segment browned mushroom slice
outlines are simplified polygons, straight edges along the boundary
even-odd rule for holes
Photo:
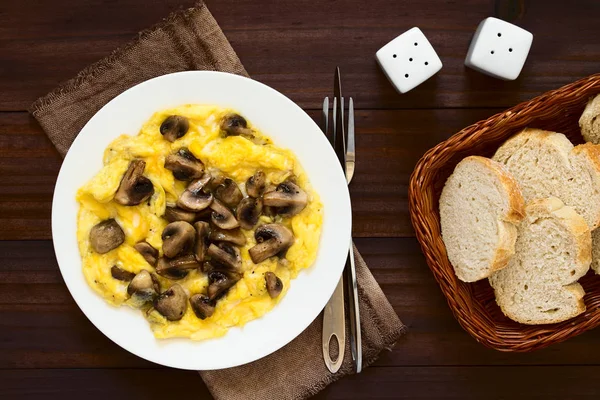
[[[301,212],[306,207],[308,199],[307,193],[294,183],[290,181],[286,181],[281,183],[277,186],[276,190],[265,193],[263,197],[263,205],[277,208],[277,213],[285,217],[291,217]]]
[[[137,303],[141,306],[146,302],[151,301],[160,293],[160,284],[154,275],[146,270],[141,270],[131,281],[128,286],[127,291],[130,296],[134,297]]]
[[[263,203],[262,214],[268,217],[269,217],[273,218],[277,216],[277,208],[275,207],[269,206],[265,206],[263,201]],[[277,187],[276,185],[268,184],[263,193],[267,193],[275,191]]]
[[[152,182],[146,177],[142,175],[145,169],[146,162],[142,160],[133,160],[125,173],[115,194],[114,199],[118,204],[129,206],[137,205],[151,197],[154,192],[154,188]]]
[[[182,279],[187,275],[189,271],[200,267],[200,265],[197,261],[194,255],[189,254],[173,259],[168,259],[162,256],[158,261],[156,269],[156,273],[166,278],[174,280]]]
[[[219,172],[212,172],[211,174],[211,178],[210,182],[207,183],[206,188],[209,192],[214,192],[216,188],[224,183],[225,179],[227,179],[224,175]]]
[[[243,198],[243,195],[236,182],[229,178],[225,178],[222,184],[218,185],[214,190],[214,196],[226,205],[231,208],[235,208]]]
[[[258,241],[256,245],[249,249],[249,253],[252,260],[255,264],[257,264],[273,256],[284,253],[293,244],[294,240],[293,233],[287,228],[280,224],[274,223],[260,226],[255,230],[255,239]]]
[[[192,309],[197,317],[203,320],[213,315],[215,308],[213,301],[211,301],[209,297],[201,294],[196,294],[191,296],[189,300]]]
[[[184,221],[179,221],[168,224],[162,232],[163,246],[163,252],[166,257],[172,258],[182,253],[186,253],[192,250],[195,238],[195,230],[192,225]]]
[[[171,222],[180,221],[184,221],[189,223],[193,223],[197,217],[196,213],[184,210],[177,207],[171,207],[167,206],[165,210],[164,217],[167,221]]]
[[[211,262],[217,266],[221,266],[225,269],[230,270],[237,272],[241,272],[242,265],[242,261],[241,256],[239,249],[235,247],[228,243],[219,243],[219,245],[211,244],[207,251],[207,255],[211,257]]]
[[[265,273],[265,279],[267,291],[271,298],[275,298],[279,296],[283,289],[283,284],[280,278],[274,273],[269,271]]]
[[[243,229],[250,230],[254,228],[258,221],[263,210],[263,204],[262,199],[259,198],[245,197],[239,204],[236,210],[236,216],[240,225]]]
[[[213,212],[208,206],[207,208],[197,213],[196,214],[196,220],[199,221],[211,222],[212,213]]]
[[[151,266],[156,266],[157,261],[159,254],[158,250],[156,249],[146,241],[140,241],[133,246],[143,257]]]
[[[233,229],[239,227],[239,223],[238,222],[231,211],[222,203],[218,200],[215,199],[210,205],[210,208],[214,211],[211,215],[211,221],[217,226],[222,229]]]
[[[188,254],[169,260],[172,267],[181,270],[190,270],[200,268],[200,265],[193,254]]]
[[[273,218],[277,216],[277,208],[273,207],[265,206],[263,206],[262,210],[262,214],[268,217]]]
[[[129,271],[127,271],[115,265],[111,267],[111,276],[115,279],[128,282],[132,280],[135,276],[136,274]]]
[[[122,229],[114,219],[110,219],[99,223],[90,229],[89,239],[92,247],[98,254],[104,254],[120,246],[125,241],[125,235]]]
[[[160,132],[167,141],[173,142],[178,139],[184,136],[187,132],[189,128],[189,122],[187,118],[182,116],[175,115],[171,115],[164,120],[160,127]]]
[[[176,280],[182,279],[186,277],[189,271],[185,270],[175,269],[168,259],[164,257],[160,257],[158,261],[156,268],[156,273],[159,275],[169,279]]]
[[[239,281],[241,276],[235,273],[228,272],[224,271],[213,271],[208,274],[209,281],[209,285],[207,290],[208,296],[212,301],[218,298]]]
[[[266,176],[263,171],[259,170],[252,176],[247,180],[246,185],[246,190],[247,194],[251,197],[258,198],[262,195],[266,187]]]
[[[208,274],[211,272],[220,269],[215,264],[210,261],[207,261],[203,262],[201,267],[201,271],[207,274]]]
[[[246,244],[246,238],[242,231],[238,228],[229,230],[224,230],[214,226],[210,233],[210,240],[217,242],[228,242],[238,246],[242,246]]]
[[[225,115],[222,119],[220,126],[222,133],[226,136],[236,136],[240,135],[249,138],[254,138],[252,130],[247,127],[247,122],[245,118],[238,114],[234,113],[230,113]]]
[[[202,177],[204,170],[204,164],[199,160],[186,148],[180,148],[177,152],[166,157],[164,167],[172,172],[175,179],[182,181],[190,181]]]
[[[183,288],[178,284],[175,284],[167,290],[159,295],[154,301],[154,308],[169,321],[177,321],[181,319],[187,310],[187,304],[188,302],[187,295]]]
[[[188,211],[197,212],[201,211],[210,206],[213,201],[213,195],[210,193],[205,193],[203,190],[206,184],[210,181],[211,177],[207,174],[205,176],[192,182],[180,197],[177,202],[178,206]]]
[[[194,224],[195,231],[196,229],[195,247],[194,251],[197,262],[202,262],[205,260],[207,248],[209,244],[210,227],[209,223],[203,221],[199,221]]]

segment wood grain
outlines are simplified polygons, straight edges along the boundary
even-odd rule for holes
[[[573,366],[568,368],[552,366],[539,367],[485,366],[441,366],[418,367],[370,367],[360,374],[346,377],[324,389],[313,399],[458,399],[467,400],[520,398],[527,399],[597,399],[597,389],[594,383],[600,371],[600,367]],[[170,369],[131,369],[24,370],[0,371],[0,381],[5,399],[61,399],[75,397],[106,400],[155,399],[197,398],[204,399],[211,398],[198,374],[192,371],[178,371]],[[514,395],[516,387],[519,395]]]
[[[341,66],[345,95],[354,97],[357,108],[357,170],[351,189],[356,244],[409,332],[391,352],[385,352],[374,366],[329,386],[315,398],[471,399],[598,398],[597,377],[600,372],[600,330],[592,331],[547,349],[527,354],[500,353],[481,346],[462,330],[451,313],[424,260],[410,225],[407,207],[407,183],[415,163],[426,150],[466,126],[538,94],[597,72],[600,53],[600,1],[567,2],[556,0],[466,0],[462,1],[412,0],[354,0],[319,2],[308,0],[206,0],[209,7],[252,77],[284,93],[316,118],[323,96],[331,96],[333,68]],[[128,353],[102,335],[81,312],[68,292],[57,267],[51,241],[50,218],[52,194],[61,159],[35,121],[25,111],[31,103],[90,64],[106,56],[173,11],[194,4],[195,0],[3,0],[0,4],[0,255],[0,399],[53,398],[120,399],[211,398],[196,372],[165,369]],[[494,14],[533,32],[533,46],[520,78],[513,82],[501,82],[464,68],[463,61],[474,30],[481,20]],[[380,47],[411,26],[420,26],[445,64],[439,74],[408,94],[397,95],[375,62],[374,54]]]
[[[361,108],[507,107],[596,72],[600,42],[592,39],[598,34],[596,15],[600,14],[600,3],[594,0],[578,1],[576,7],[560,1],[529,0],[521,13],[513,22],[533,32],[535,37],[531,53],[520,78],[513,82],[502,82],[465,69],[463,61],[474,30],[480,21],[494,13],[495,2],[487,0],[446,1],[426,0],[395,1],[385,0],[329,2],[263,0],[208,0],[208,6],[230,40],[252,77],[281,91],[305,108],[318,109],[323,96],[331,93],[333,67],[341,65],[347,95],[357,97]],[[157,22],[178,6],[192,5],[192,1],[153,1],[151,5],[140,6],[139,0],[112,2],[90,0],[83,2],[62,0],[60,7],[56,2],[7,0],[0,5],[0,61],[3,77],[0,81],[0,110],[24,110],[36,99],[89,64],[108,54],[134,37],[136,32]],[[419,25],[441,57],[444,67],[439,74],[416,90],[401,96],[394,91],[374,60],[375,52],[394,37],[415,25]]]

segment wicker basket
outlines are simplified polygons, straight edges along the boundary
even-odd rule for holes
[[[446,180],[460,160],[469,155],[479,155],[491,157],[499,146],[512,135],[529,126],[563,133],[576,144],[583,142],[578,125],[578,120],[589,98],[600,92],[600,74],[596,74],[535,98],[466,128],[427,152],[417,164],[410,181],[409,196],[411,219],[427,262],[443,292],[453,313],[463,328],[478,341],[487,346],[498,350],[522,352],[540,349],[554,343],[560,342],[600,325],[600,277],[590,272],[579,281],[587,292],[584,299],[588,311],[572,319],[558,324],[528,326],[514,322],[505,317],[496,304],[492,288],[486,280],[471,284],[458,280],[448,259],[445,247],[441,237],[438,202],[441,191]]]

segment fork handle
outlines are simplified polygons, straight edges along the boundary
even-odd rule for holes
[[[335,373],[340,369],[345,355],[345,323],[344,300],[344,286],[343,277],[341,277],[331,298],[324,309],[322,336],[322,342],[323,356],[326,365],[330,372]],[[330,346],[332,338],[337,341],[339,351],[336,360],[331,359]]]

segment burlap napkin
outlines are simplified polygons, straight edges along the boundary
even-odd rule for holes
[[[137,39],[104,59],[90,66],[49,94],[37,100],[30,110],[63,157],[81,128],[103,105],[122,92],[138,83],[163,74],[187,70],[217,70],[243,75],[247,73],[219,27],[204,4],[199,2],[194,8],[174,13],[158,25],[139,34]],[[322,317],[318,317],[304,332],[288,345],[271,355],[250,364],[225,370],[199,372],[215,399],[302,399],[316,393],[330,383],[353,371],[350,353],[346,342],[346,356],[340,372],[333,374],[329,373],[324,364],[321,347]],[[358,252],[354,249],[356,262],[362,326],[363,366],[371,364],[383,349],[391,349],[405,329]]]

